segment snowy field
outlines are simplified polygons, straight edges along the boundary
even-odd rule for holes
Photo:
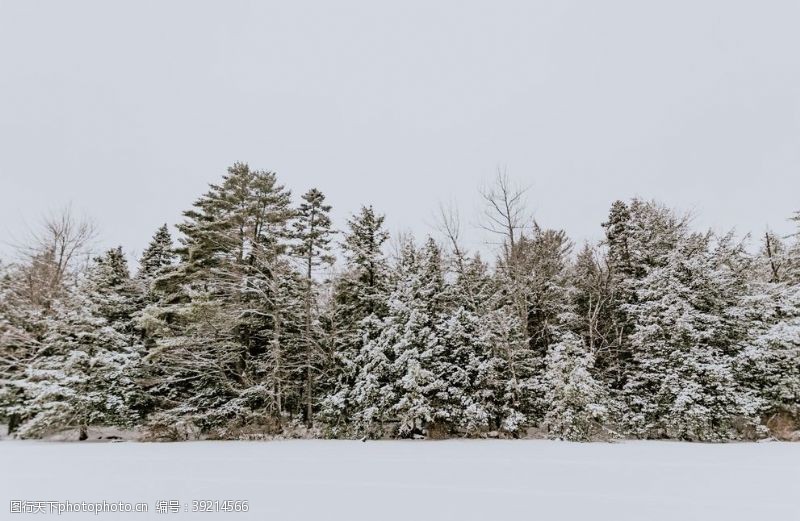
[[[640,442],[579,444],[544,441],[369,441],[193,442],[166,444],[118,443],[0,442],[0,519],[152,519],[368,521],[397,520],[619,520],[652,521],[798,519],[800,515],[800,444],[778,443],[712,445],[669,442]],[[42,500],[149,502],[150,513],[123,513],[44,515],[9,514],[11,499]],[[157,500],[179,500],[182,505],[205,499],[249,500],[249,513],[195,513],[159,514],[154,511]]]

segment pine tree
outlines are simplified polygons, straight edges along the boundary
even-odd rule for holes
[[[334,282],[332,301],[334,329],[331,323],[328,328],[335,337],[333,342],[334,362],[332,371],[330,391],[322,403],[322,412],[326,421],[339,431],[345,430],[352,410],[352,400],[351,395],[358,370],[356,360],[365,343],[373,339],[374,323],[382,319],[386,313],[385,302],[388,290],[387,263],[382,248],[389,235],[383,228],[384,216],[376,215],[372,207],[362,207],[360,213],[348,219],[348,229],[344,236],[342,247],[345,264],[344,271]]]
[[[213,186],[184,214],[186,219],[177,227],[182,233],[179,249],[180,262],[156,280],[155,287],[161,294],[159,302],[144,311],[141,323],[147,335],[157,338],[147,355],[151,392],[157,399],[161,413],[153,418],[153,425],[183,425],[188,430],[213,431],[219,434],[227,429],[250,423],[269,422],[279,417],[295,388],[292,382],[281,380],[294,377],[290,363],[283,355],[287,332],[292,330],[285,316],[285,277],[289,276],[287,253],[290,219],[295,215],[290,206],[290,193],[278,183],[275,173],[251,170],[246,164],[238,163],[229,169],[221,184]]]
[[[518,256],[521,260],[522,280],[526,288],[526,327],[531,347],[542,359],[546,354],[548,346],[553,342],[555,331],[564,318],[564,314],[570,311],[567,295],[567,288],[569,281],[569,261],[572,245],[562,230],[544,230],[535,223],[531,237],[524,237],[520,240]]]
[[[737,360],[737,376],[753,393],[761,399],[762,413],[767,416],[777,413],[786,413],[795,417],[800,415],[800,338],[800,286],[781,283],[755,283],[752,288],[752,293],[743,303],[740,320],[746,321],[749,326],[748,337],[743,343],[743,349]]]
[[[613,203],[607,221],[603,224],[606,234],[605,245],[607,249],[608,285],[606,290],[608,301],[606,312],[608,323],[599,327],[606,332],[604,345],[596,351],[601,354],[598,361],[600,366],[606,368],[607,376],[614,392],[620,392],[628,380],[634,350],[629,339],[634,332],[634,320],[628,313],[628,307],[638,302],[637,288],[650,270],[662,264],[666,255],[676,247],[679,235],[685,232],[687,225],[687,217],[679,218],[670,210],[656,203],[633,199],[629,205],[619,200]]]
[[[132,334],[134,326],[132,322],[134,316],[140,303],[140,295],[130,277],[126,260],[120,246],[109,250],[102,256],[95,259],[95,265],[86,280],[84,291],[88,292],[94,303],[97,311],[110,325],[123,334]]]
[[[550,437],[575,441],[588,441],[602,433],[609,414],[607,391],[601,382],[598,382],[592,373],[594,369],[594,356],[580,338],[569,332],[562,335],[561,339],[550,347],[547,358],[545,380],[547,387],[546,401],[548,406],[543,423]]]
[[[94,236],[94,228],[89,221],[76,219],[67,207],[60,212],[47,216],[43,221],[41,229],[33,233],[27,246],[19,247],[19,261],[7,266],[0,265],[0,419],[8,422],[9,433],[14,432],[23,418],[24,393],[18,383],[25,378],[25,370],[40,351],[51,324],[50,320],[58,300],[65,297],[83,266],[81,262],[87,246]]]
[[[632,276],[636,273],[632,264],[631,250],[634,246],[631,228],[631,213],[627,204],[622,201],[618,200],[612,204],[607,221],[602,224],[605,230],[606,244],[608,248],[608,263],[620,279]]]
[[[146,291],[150,290],[150,286],[156,278],[169,271],[176,261],[176,256],[174,252],[172,238],[167,225],[165,223],[156,231],[147,247],[142,254],[139,260],[139,267],[136,278],[144,282]]]
[[[429,240],[420,252],[410,241],[403,245],[395,270],[393,288],[389,297],[387,315],[379,324],[377,336],[366,343],[356,362],[360,370],[354,385],[353,396],[356,407],[354,416],[358,430],[378,435],[384,431],[386,421],[396,422],[396,434],[405,437],[424,434],[438,420],[443,419],[436,409],[435,395],[445,388],[445,382],[434,371],[434,353],[439,347],[437,324],[441,316],[444,281],[442,272],[440,251],[433,241]]]
[[[626,311],[633,322],[634,332],[629,338],[633,351],[633,366],[624,390],[628,401],[627,422],[634,434],[650,437],[665,437],[694,440],[723,440],[738,437],[737,423],[753,423],[758,401],[743,389],[736,380],[733,367],[740,331],[735,312],[741,285],[727,255],[726,238],[720,239],[721,247],[711,250],[712,235],[682,235],[675,249],[665,253],[635,286],[637,301],[626,306]]]
[[[535,222],[529,236],[522,233],[518,238],[512,256],[515,268],[512,275],[507,270],[499,271],[497,284],[501,287],[498,305],[508,313],[515,313],[523,329],[514,336],[524,336],[528,345],[526,349],[515,349],[508,353],[513,356],[508,361],[514,365],[511,372],[518,389],[518,408],[526,417],[528,423],[536,423],[542,419],[544,412],[544,390],[541,379],[545,368],[545,358],[548,346],[552,343],[559,328],[568,318],[571,308],[568,290],[570,268],[569,259],[571,243],[563,231],[543,229]],[[505,319],[505,326],[516,322]]]
[[[491,352],[480,374],[479,381],[484,393],[491,397],[495,420],[492,425],[510,433],[517,433],[525,426],[534,423],[533,418],[540,408],[541,386],[539,380],[541,368],[541,361],[537,353],[532,350],[525,334],[525,329],[511,303],[502,301],[502,292],[492,295],[493,307],[483,317],[484,328],[488,335]]]
[[[132,332],[131,320],[136,308],[136,294],[128,274],[127,264],[120,248],[114,248],[95,260],[84,280],[56,302],[42,349],[31,362],[27,370],[25,379],[17,383],[27,397],[22,414],[24,421],[19,432],[22,437],[37,436],[54,429],[73,426],[79,429],[81,439],[85,439],[89,425],[116,425],[130,427],[139,420],[135,408],[140,394],[130,372],[140,354],[140,348]]]
[[[767,420],[767,425],[772,425],[771,418],[783,415],[796,418],[800,417],[800,334],[800,280],[794,280],[790,267],[793,261],[792,253],[794,245],[787,247],[771,233],[767,233],[764,238],[762,250],[755,264],[759,270],[750,282],[747,294],[741,301],[739,320],[747,325],[746,334],[736,365],[738,379],[761,400],[761,413]],[[785,433],[775,432],[779,437]]]
[[[402,436],[427,433],[432,429],[441,429],[439,423],[447,424],[448,415],[447,407],[440,402],[446,401],[447,375],[441,371],[446,362],[441,356],[442,342],[438,328],[444,312],[445,284],[440,247],[430,237],[419,253],[416,269],[408,279],[399,281],[397,296],[397,307],[401,336],[394,345],[396,356],[392,368],[396,379],[394,383],[397,399],[391,404],[390,411],[398,421],[398,433]]]
[[[13,433],[18,427],[21,420],[23,397],[22,390],[14,384],[25,376],[25,368],[36,351],[40,346],[47,329],[46,315],[42,313],[41,308],[25,297],[26,271],[23,267],[13,265],[9,266],[0,265],[0,422],[8,423],[8,434]]]
[[[300,204],[295,223],[295,237],[298,242],[295,247],[295,255],[302,260],[305,287],[304,296],[304,321],[303,338],[305,385],[305,399],[304,416],[308,427],[313,424],[315,396],[314,388],[316,376],[320,372],[324,353],[319,340],[321,335],[316,304],[317,297],[314,277],[315,269],[322,265],[331,265],[334,260],[330,253],[330,244],[332,233],[330,215],[331,206],[324,204],[325,197],[318,189],[311,189],[302,196],[304,202]]]
[[[461,305],[445,315],[438,327],[440,339],[433,353],[433,373],[440,376],[444,383],[442,387],[434,396],[435,415],[446,434],[463,433],[476,434],[498,426],[502,420],[497,417],[503,415],[498,409],[498,401],[492,392],[494,365],[501,361],[492,357],[491,339],[480,316],[476,313]]]

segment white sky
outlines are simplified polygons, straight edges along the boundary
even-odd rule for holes
[[[697,225],[761,233],[768,225],[784,234],[792,230],[786,218],[800,208],[800,1],[551,1],[253,2],[147,1],[113,2],[0,0],[0,243],[14,240],[45,211],[68,204],[99,221],[103,247],[121,243],[129,253],[140,253],[158,224],[179,222],[181,213],[237,159],[275,172],[298,195],[314,185],[327,194],[338,223],[365,202],[388,215],[389,228],[425,234],[439,201],[457,200],[467,223],[477,215],[477,189],[500,165],[530,190],[532,213],[545,226],[565,228],[576,241],[601,236],[600,225],[612,200],[637,195],[697,213]],[[480,244],[481,233],[469,232],[471,247]]]

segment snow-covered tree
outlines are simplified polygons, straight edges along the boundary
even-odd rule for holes
[[[139,260],[139,267],[135,278],[143,283],[143,289],[145,293],[149,293],[153,290],[152,286],[155,280],[160,276],[170,271],[177,259],[174,250],[172,238],[167,225],[165,224],[157,229],[150,242],[142,254]]]
[[[327,422],[338,431],[345,430],[352,410],[352,400],[351,395],[356,376],[359,370],[356,360],[364,345],[374,339],[375,323],[384,318],[388,288],[387,262],[381,247],[389,237],[383,226],[384,217],[375,213],[372,207],[362,207],[360,212],[349,219],[342,246],[345,263],[344,271],[333,283],[333,292],[330,305],[333,309],[333,317],[327,327],[334,336],[333,349],[333,361],[330,391],[323,400],[321,411]]]
[[[666,252],[649,266],[645,276],[634,282],[636,301],[625,308],[635,331],[628,337],[634,355],[625,391],[628,409],[624,418],[635,435],[650,437],[665,437],[695,440],[722,440],[738,437],[737,425],[754,423],[759,404],[757,399],[740,386],[735,377],[733,367],[737,341],[741,332],[736,312],[741,282],[728,254],[727,238],[720,239],[716,249],[712,247],[713,237],[709,234],[702,235],[683,232],[675,248]]]
[[[39,349],[28,365],[24,379],[16,383],[27,397],[20,413],[24,420],[18,432],[22,436],[37,436],[52,430],[68,427],[78,427],[81,439],[85,439],[89,425],[109,425],[132,426],[139,420],[135,407],[141,396],[138,387],[131,377],[130,371],[139,356],[141,348],[132,332],[131,320],[136,308],[136,295],[120,248],[114,248],[95,260],[83,280],[55,302],[48,330]]]
[[[185,221],[177,226],[182,235],[177,251],[181,261],[156,280],[155,287],[161,294],[159,301],[143,311],[140,325],[155,342],[148,352],[146,361],[150,370],[150,389],[162,412],[155,419],[162,424],[186,423],[205,431],[224,429],[230,425],[265,421],[280,412],[298,391],[293,379],[298,361],[285,358],[287,332],[298,333],[286,315],[286,310],[295,308],[284,300],[297,297],[285,291],[285,281],[293,273],[288,265],[289,223],[293,215],[289,191],[279,184],[274,173],[251,170],[246,164],[238,163],[230,168],[219,185],[213,185],[185,214]]]
[[[505,227],[504,265],[498,276],[492,276],[488,265],[477,255],[470,257],[460,242],[460,223],[457,211],[441,208],[441,227],[450,245],[449,263],[452,282],[446,290],[448,308],[439,327],[442,340],[441,357],[445,363],[444,374],[451,375],[447,380],[452,428],[474,435],[486,430],[517,434],[528,421],[526,414],[533,408],[540,387],[534,378],[541,361],[527,340],[520,304],[525,294],[513,280],[522,275],[519,263],[517,243],[522,239],[517,226]],[[496,210],[490,214],[508,223],[509,212],[518,213],[502,204],[499,215]],[[506,183],[501,180],[494,202],[500,204],[511,194],[502,188]],[[518,219],[511,214],[511,223]]]
[[[763,412],[769,414],[778,411],[784,411],[794,415],[800,415],[800,286],[778,283],[776,284],[759,284],[754,287],[759,290],[747,298],[743,306],[742,320],[746,320],[750,327],[738,361],[738,376],[757,395],[762,398]]]
[[[419,252],[410,241],[404,244],[397,264],[393,289],[389,297],[387,315],[381,322],[377,337],[366,343],[356,361],[359,368],[353,391],[353,399],[357,409],[354,415],[361,430],[369,432],[380,432],[385,421],[396,422],[396,433],[402,436],[425,433],[436,421],[445,419],[436,409],[435,395],[447,387],[442,375],[436,373],[434,352],[439,349],[438,323],[442,314],[444,284],[440,249],[430,239]]]
[[[502,360],[493,355],[490,335],[481,316],[462,305],[446,313],[438,327],[440,339],[433,353],[435,359],[432,365],[434,373],[442,376],[445,385],[433,396],[436,415],[448,434],[459,433],[475,434],[487,430],[500,428],[503,418],[503,408],[502,383],[498,381],[497,374],[502,372]]]
[[[573,265],[569,289],[572,312],[570,317],[566,320],[568,329],[581,337],[589,350],[595,355],[597,371],[612,389],[619,389],[624,382],[625,361],[619,352],[625,333],[625,323],[620,320],[620,311],[614,307],[618,304],[614,282],[607,264],[608,260],[601,250],[586,244],[578,254]]]
[[[589,441],[604,431],[604,424],[609,418],[609,399],[606,387],[593,376],[594,364],[594,356],[580,338],[569,332],[563,334],[561,339],[549,347],[546,365],[545,383],[547,387],[546,400],[548,407],[543,423],[550,437],[575,441]]]
[[[321,333],[317,301],[316,282],[314,278],[315,270],[321,266],[333,264],[334,259],[329,251],[333,233],[331,220],[329,214],[332,206],[325,204],[325,196],[318,189],[311,189],[302,196],[303,201],[299,207],[294,224],[294,237],[297,241],[294,250],[295,255],[301,260],[304,278],[304,326],[302,335],[304,356],[303,368],[305,383],[305,393],[303,414],[308,425],[312,425],[316,398],[315,383],[327,357],[320,341]]]
[[[51,324],[50,320],[57,300],[65,297],[83,268],[83,260],[89,244],[94,237],[94,228],[90,221],[76,218],[70,209],[66,209],[45,217],[40,227],[29,236],[29,241],[18,248],[16,262],[6,265],[0,265],[0,421],[7,420],[9,433],[15,431],[21,420],[21,408],[24,397],[20,387],[16,383],[25,377],[25,370],[42,346]]]
[[[22,266],[0,265],[0,420],[8,424],[8,432],[12,433],[19,426],[23,394],[21,389],[13,384],[24,376],[25,368],[39,347],[47,329],[47,315],[42,307],[35,304],[26,297],[26,271]]]
[[[800,419],[800,280],[794,280],[790,267],[793,260],[792,252],[795,245],[786,246],[773,235],[766,233],[762,250],[755,264],[761,268],[751,282],[748,293],[741,303],[739,319],[747,325],[747,332],[737,363],[737,377],[755,394],[761,398],[762,414],[768,419],[777,413]]]

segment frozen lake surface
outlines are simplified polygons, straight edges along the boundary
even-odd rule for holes
[[[796,519],[800,510],[800,444],[776,443],[711,445],[670,442],[639,442],[578,444],[547,441],[454,440],[450,441],[326,441],[127,443],[0,442],[0,519],[9,513],[11,500],[148,502],[149,513],[121,513],[45,515],[11,515],[10,519],[124,519],[133,521],[154,519],[368,521],[397,520],[609,520],[654,521]],[[227,500],[249,500],[249,512],[157,514],[154,508],[158,500],[179,500],[182,510],[194,500]]]

